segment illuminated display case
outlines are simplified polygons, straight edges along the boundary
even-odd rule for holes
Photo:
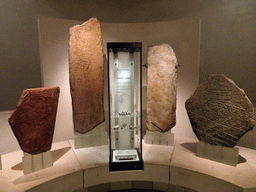
[[[142,78],[142,43],[136,43],[107,43],[108,55],[108,64],[109,112],[110,154],[110,160],[109,167],[110,171],[135,170],[143,170],[142,149],[142,136],[141,132],[142,114],[142,104],[141,100]]]

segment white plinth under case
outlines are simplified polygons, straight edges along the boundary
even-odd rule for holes
[[[52,156],[52,152],[50,151],[48,151],[46,152],[34,155],[29,154],[24,152],[23,161],[23,171],[25,175],[43,169],[53,166]]]
[[[127,161],[137,161],[139,160],[139,156],[138,155],[137,150],[133,149],[131,150],[117,150],[113,151],[113,162],[117,162],[122,161],[122,162]]]
[[[171,130],[167,132],[164,133],[160,132],[155,131],[157,132],[148,131],[147,129],[145,137],[145,143],[147,144],[162,145],[173,146],[174,144],[174,135],[175,134],[171,133]]]
[[[235,147],[233,148],[226,147],[222,146],[217,146],[211,145],[202,141],[199,141],[197,144],[197,152],[196,154],[199,158],[200,157],[208,159],[215,161],[233,166],[237,166],[239,155],[239,149]]]

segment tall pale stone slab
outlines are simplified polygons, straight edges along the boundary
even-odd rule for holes
[[[220,74],[218,75],[212,75],[207,78],[197,89],[193,95],[187,100],[185,104],[190,120],[193,130],[199,140],[200,140],[213,145],[219,145],[227,147],[234,147],[240,138],[247,132],[253,129],[255,125],[255,118],[254,109],[252,104],[249,99],[246,95],[244,91],[237,86],[233,81],[224,75]]]
[[[49,151],[51,148],[55,125],[57,110],[60,88],[58,87],[53,87],[49,88],[37,88],[24,90],[22,94],[19,102],[16,109],[14,111],[8,121],[18,141],[20,146],[23,151],[32,155],[38,154],[44,152]]]
[[[148,65],[147,86],[147,98],[146,121],[146,126],[149,131],[156,131],[165,132],[169,130],[176,125],[176,111],[177,79],[177,68],[178,66],[177,59],[173,50],[169,44],[163,44],[150,47],[148,48],[147,67]]]
[[[72,102],[73,112],[73,116],[74,128],[76,132],[83,134],[91,130],[104,121],[104,105],[103,101],[104,93],[104,86],[103,82],[104,78],[103,67],[104,61],[102,43],[102,38],[101,33],[100,22],[96,18],[92,18],[81,25],[73,26],[75,27],[70,28],[69,51],[69,66],[70,82]]]

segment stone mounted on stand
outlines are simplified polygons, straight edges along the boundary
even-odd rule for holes
[[[49,151],[51,148],[54,131],[60,89],[59,87],[52,87],[50,88],[36,88],[24,90],[22,94],[19,102],[16,109],[14,111],[8,121],[15,135],[22,150],[27,153],[33,155]]]
[[[146,120],[146,124],[147,130],[152,131],[157,131],[164,132],[168,131],[175,126],[176,122],[176,107],[177,85],[177,68],[178,66],[177,59],[173,50],[169,44],[165,44],[153,46],[148,48],[147,67],[148,67],[147,74],[147,97]]]
[[[165,44],[153,46],[148,48],[147,67],[148,67],[147,92],[147,99],[146,120],[146,124],[147,130],[152,131],[157,131],[164,132],[168,131],[175,126],[176,122],[176,113],[177,79],[177,68],[178,66],[177,59],[173,50],[169,44]]]
[[[92,18],[81,25],[77,25],[71,28],[70,27],[69,48],[69,66],[70,82],[72,102],[73,112],[73,116],[74,130],[79,133],[83,134],[91,130],[104,121],[104,76],[103,69],[104,59],[102,43],[102,39],[100,23],[96,18]]]
[[[247,132],[253,129],[255,125],[255,118],[253,106],[249,99],[246,95],[244,91],[237,86],[233,81],[224,75],[220,74],[218,75],[212,75],[207,78],[196,90],[194,94],[187,100],[185,104],[190,120],[193,130],[199,140],[200,140],[213,145],[219,145],[227,147],[234,147],[240,138]]]

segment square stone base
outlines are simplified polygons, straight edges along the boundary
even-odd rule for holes
[[[29,154],[24,152],[23,161],[23,169],[24,175],[40,170],[45,168],[53,166],[52,153],[51,151],[48,151],[46,152],[34,155]]]
[[[108,135],[105,130],[105,122],[104,122],[92,130],[87,133],[83,134],[76,133],[75,131],[74,136],[75,149],[93,147],[105,145],[108,145]]]
[[[197,152],[196,154],[199,158],[200,157],[215,161],[225,164],[233,166],[236,166],[238,162],[239,154],[239,149],[235,147],[236,148],[232,148],[221,146],[215,146],[202,141],[199,141],[197,144]]]
[[[145,143],[148,144],[161,145],[174,146],[174,135],[175,134],[171,133],[171,130],[167,132],[164,133],[160,132],[156,132],[148,131],[147,129],[145,137]]]

